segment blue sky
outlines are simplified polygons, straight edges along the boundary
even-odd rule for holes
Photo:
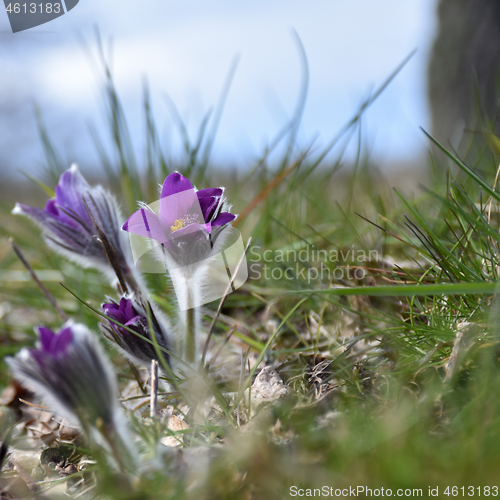
[[[95,26],[107,44],[112,39],[112,66],[117,86],[125,106],[139,156],[141,152],[143,121],[141,107],[143,79],[147,76],[162,137],[174,157],[180,146],[165,100],[166,93],[175,102],[193,135],[205,112],[216,103],[233,60],[239,60],[216,141],[213,159],[245,169],[293,113],[302,80],[302,69],[293,30],[298,34],[306,51],[309,68],[309,89],[299,140],[304,144],[317,135],[319,144],[325,144],[353,114],[362,100],[415,48],[416,54],[367,114],[364,129],[374,157],[382,163],[409,162],[425,152],[427,144],[418,127],[429,125],[425,83],[425,71],[430,47],[434,36],[436,0],[309,0],[254,0],[248,2],[193,0],[125,0],[81,0],[72,11],[50,23],[21,33],[11,34],[6,12],[0,12],[0,129],[0,154],[9,171],[23,169],[36,172],[43,158],[36,132],[33,104],[38,106],[53,137],[68,161],[76,161],[85,166],[98,164],[88,133],[88,123],[96,124],[106,140],[100,75],[89,52],[81,46],[84,39],[95,55]]]

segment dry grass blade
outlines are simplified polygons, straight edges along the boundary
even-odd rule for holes
[[[151,385],[150,408],[150,417],[155,418],[158,412],[158,360],[151,360]]]
[[[59,306],[55,298],[38,278],[36,274],[13,239],[11,237],[10,243],[14,251],[18,257],[29,273],[34,282],[35,282],[49,302],[51,304],[63,321],[67,321],[68,317],[65,313]]]
[[[99,240],[103,247],[103,251],[117,277],[120,286],[123,293],[128,293],[128,287],[120,265],[119,259],[115,249],[104,232],[102,231],[90,209],[85,199],[82,196],[82,200],[87,211],[94,225],[99,237]],[[95,205],[95,202],[90,194],[88,195]]]
[[[479,325],[473,324],[466,324],[463,328],[458,331],[456,335],[451,355],[445,366],[446,375],[444,379],[445,384],[451,381],[459,369],[467,354],[475,342],[475,338],[480,331]]]
[[[244,219],[277,187],[287,176],[301,164],[307,155],[307,153],[305,153],[293,164],[288,168],[279,174],[256,196],[253,199],[240,213],[237,219],[234,221],[233,226],[237,226],[241,224]]]

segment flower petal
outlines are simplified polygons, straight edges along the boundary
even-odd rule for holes
[[[197,223],[203,223],[203,215],[198,198],[194,189],[192,188],[161,198],[159,210],[159,220],[164,232],[169,235],[172,232],[171,227],[177,225],[177,221],[179,221],[187,216],[194,218]]]
[[[37,333],[40,341],[42,351],[50,352],[53,340],[56,334],[49,329],[49,328],[41,326],[41,327],[36,328]]]
[[[48,227],[49,223],[53,222],[58,220],[56,216],[51,212],[46,211],[37,207],[30,206],[19,203],[18,202],[12,212],[14,214],[19,214],[26,215],[32,218],[37,222],[43,226]]]
[[[120,302],[120,308],[124,313],[127,319],[128,320],[129,320],[137,315],[134,309],[131,301],[121,297]]]
[[[222,196],[223,190],[220,188],[206,188],[208,189],[204,189],[197,191],[197,194],[198,198],[206,197],[209,196],[214,197],[218,197]]]
[[[162,243],[166,243],[167,239],[159,220],[158,216],[152,211],[142,208],[131,215],[127,220],[122,227],[123,230],[141,236],[154,239]]]
[[[78,215],[89,227],[93,227],[93,223],[82,200],[82,196],[91,188],[74,164],[70,169],[64,172],[61,176],[58,184],[55,189],[57,205],[68,212]],[[66,218],[72,218],[64,214]]]
[[[47,354],[41,351],[39,351],[35,349],[29,349],[30,354],[37,364],[41,367],[43,367],[46,359],[47,359]]]
[[[59,354],[63,354],[71,343],[73,339],[73,335],[72,331],[70,327],[66,327],[61,330],[58,335],[56,335],[52,342],[51,352],[54,356],[58,356]]]
[[[29,216],[43,228],[56,243],[81,255],[89,255],[98,256],[102,255],[103,260],[107,263],[107,260],[102,252],[102,245],[91,237],[93,236],[87,232],[74,221],[67,217],[63,218],[59,216],[36,207],[29,206],[18,203],[12,212],[14,214],[20,214]]]
[[[59,216],[59,211],[57,207],[57,203],[56,199],[49,199],[46,203],[46,205],[44,211],[55,216]]]
[[[84,428],[95,426],[99,418],[107,426],[117,423],[116,383],[114,373],[97,340],[85,326],[67,322],[58,335],[43,327],[37,329],[40,337],[46,339],[51,336],[58,344],[51,347],[58,354],[64,351],[64,356],[58,356],[42,350],[24,349],[14,358],[7,358],[7,362],[15,377],[45,400],[58,413],[74,421],[80,420]]]
[[[205,222],[210,222],[220,202],[220,198],[218,198],[211,196],[206,196],[198,199],[203,216]]]
[[[193,189],[192,183],[188,179],[177,172],[168,175],[164,181],[161,193],[161,199],[187,190]]]
[[[119,310],[117,305],[112,303],[103,304],[102,308],[106,316],[108,316],[118,322],[124,325],[127,320],[125,313]],[[119,326],[111,323],[112,328],[116,328]]]
[[[222,226],[229,223],[235,219],[236,217],[237,216],[228,212],[221,212],[211,224],[211,225],[215,227],[218,226]]]

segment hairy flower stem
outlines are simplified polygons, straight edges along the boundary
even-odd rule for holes
[[[186,329],[185,350],[185,361],[189,363],[194,363],[196,359],[197,333],[196,308],[190,308],[185,311],[185,325]]]
[[[176,276],[178,284],[183,286],[179,288],[184,296],[185,301],[179,305],[181,305],[180,317],[182,325],[182,329],[179,333],[181,334],[178,345],[178,352],[184,362],[192,366],[197,360],[197,345],[199,329],[199,317],[196,305],[200,303],[197,299],[197,294],[201,293],[197,286],[192,270],[184,273],[180,276]]]
[[[130,471],[134,466],[134,461],[129,448],[121,436],[119,431],[113,424],[107,425],[101,420],[97,420],[96,426],[103,436],[108,444],[114,457],[117,462],[119,467],[122,472]]]

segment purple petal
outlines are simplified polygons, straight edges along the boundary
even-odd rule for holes
[[[89,191],[90,187],[86,180],[85,180],[76,167],[72,167],[63,173],[55,190],[57,205],[70,213],[75,212],[82,220],[86,222],[89,227],[93,227],[92,221],[87,211],[83,202],[82,197],[85,193]]]
[[[108,313],[116,310],[118,306],[114,303],[105,303],[101,305],[106,315],[110,315]]]
[[[236,217],[237,216],[228,212],[221,212],[211,224],[211,225],[215,227],[218,226],[222,226],[229,223],[235,219]]]
[[[188,179],[177,172],[168,175],[164,181],[161,193],[161,199],[187,190],[192,190],[193,188],[192,184]]]
[[[59,333],[52,342],[51,353],[56,356],[65,352],[67,348],[71,343],[73,339],[73,333],[70,327],[67,327],[62,330]]]
[[[46,204],[44,211],[57,217],[59,214],[59,210],[57,207],[57,203],[55,199],[49,199]]]
[[[33,207],[26,205],[18,203],[12,213],[20,213],[28,216],[32,218],[37,222],[45,226],[48,226],[49,222],[57,221],[59,219],[52,213],[46,212],[46,211],[37,207]]]
[[[43,326],[36,328],[37,332],[40,342],[41,346],[41,350],[47,352],[51,352],[51,348],[55,335],[56,334],[46,327]]]
[[[65,352],[68,345],[72,342],[73,336],[71,328],[67,327],[63,329],[57,334],[46,327],[42,326],[36,329],[40,342],[41,346],[40,350],[31,352],[33,353],[31,354],[38,353],[35,357],[37,362],[46,355],[56,356]]]
[[[19,213],[28,216],[43,227],[46,231],[62,245],[71,249],[77,253],[84,253],[90,248],[94,241],[87,232],[83,230],[82,226],[61,212],[57,215],[38,208],[20,204],[17,204],[13,211],[14,215]],[[102,249],[98,247],[99,253]]]
[[[177,221],[188,215],[197,215],[198,219],[197,222],[202,223],[203,214],[194,188],[164,197],[160,200],[159,219],[164,232],[167,234],[171,234],[171,227],[176,225],[176,221]]]
[[[137,315],[135,311],[131,301],[124,298],[123,297],[120,301],[120,308],[124,313],[127,319],[129,320]]]
[[[166,243],[167,239],[159,220],[155,213],[149,210],[141,209],[132,214],[123,225],[122,229],[128,232],[141,236],[154,239],[162,243]]]
[[[220,200],[221,199],[209,196],[199,198],[200,207],[204,218],[204,222],[209,222],[212,218],[219,204]]]
[[[126,299],[121,297],[118,308],[121,313],[126,314],[128,304],[131,303]]]
[[[111,312],[107,315],[115,321],[123,325],[127,322],[127,318],[124,314],[119,311],[114,311],[116,312]],[[115,328],[119,328],[119,326],[114,323],[112,323],[111,327]]]
[[[214,197],[221,197],[222,195],[223,190],[219,188],[206,188],[208,189],[204,189],[197,191],[197,194],[198,198],[201,198],[209,196]]]
[[[42,367],[44,366],[44,361],[47,355],[43,352],[39,351],[35,349],[29,349],[30,353],[32,357],[39,366]]]
[[[128,320],[123,312],[119,310],[116,304],[103,304],[102,308],[105,314],[116,321],[122,324],[123,324]],[[113,324],[112,326],[117,326]]]

